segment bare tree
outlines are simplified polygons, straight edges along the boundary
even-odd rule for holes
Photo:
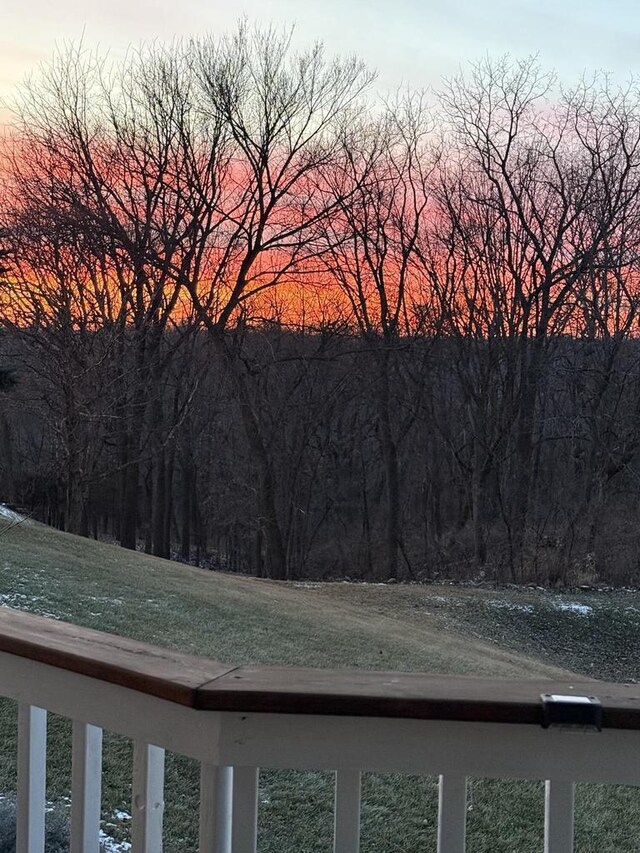
[[[235,35],[218,40],[204,40],[193,45],[201,94],[202,121],[225,127],[230,145],[229,167],[215,207],[216,227],[210,236],[207,264],[201,275],[185,281],[199,318],[211,334],[236,389],[245,431],[257,472],[261,523],[264,532],[266,572],[272,577],[285,578],[287,570],[285,548],[276,504],[274,474],[258,413],[249,394],[242,362],[224,334],[232,323],[249,321],[261,295],[309,269],[318,253],[317,228],[338,207],[324,177],[339,151],[340,131],[345,121],[361,109],[360,98],[373,78],[358,60],[326,60],[321,45],[299,54],[291,50],[291,34],[254,30],[242,23]]]
[[[116,389],[113,405],[121,473],[119,538],[124,545],[135,548],[140,517],[140,461],[143,450],[154,460],[154,497],[151,501],[157,553],[168,554],[161,518],[166,517],[162,434],[166,434],[157,392],[167,365],[167,352],[159,353],[164,330],[183,328],[189,315],[180,303],[181,283],[173,271],[197,264],[198,231],[204,224],[194,207],[201,201],[183,190],[184,175],[192,175],[196,158],[200,182],[211,182],[210,158],[215,157],[217,139],[206,138],[194,143],[189,66],[181,52],[171,49],[142,50],[120,68],[110,68],[102,58],[74,47],[56,57],[44,76],[27,85],[19,105],[19,122],[10,154],[11,174],[6,188],[13,204],[12,221],[18,277],[25,272],[26,240],[35,252],[40,240],[47,240],[52,261],[41,265],[37,273],[46,292],[33,288],[33,277],[21,276],[30,303],[48,316],[62,308],[72,338],[79,323],[85,329],[107,328],[114,339],[110,355]],[[60,276],[60,258],[65,258],[67,267]]]
[[[456,220],[458,249],[477,239],[475,226],[465,221],[467,204],[480,215],[484,235],[491,236],[491,243],[480,247],[483,254],[499,249],[493,268],[498,270],[498,281],[506,285],[496,306],[494,295],[495,277],[484,277],[472,299],[463,299],[463,309],[470,317],[482,310],[484,294],[490,295],[486,330],[497,324],[514,341],[516,387],[511,483],[504,497],[512,554],[512,573],[522,556],[533,484],[536,413],[543,366],[553,339],[569,329],[567,305],[572,293],[590,271],[602,264],[607,242],[627,210],[637,204],[640,145],[636,102],[628,91],[613,91],[606,80],[583,84],[571,91],[561,91],[554,103],[549,99],[555,83],[553,76],[541,72],[534,59],[512,64],[506,59],[496,63],[486,60],[474,66],[469,76],[453,79],[441,97],[451,160],[459,174],[452,193],[460,200],[445,203],[445,213]],[[472,250],[470,277],[478,278],[477,247]]]
[[[403,384],[397,356],[399,348],[405,348],[416,331],[421,331],[413,305],[421,293],[424,222],[429,212],[428,178],[434,167],[434,154],[429,148],[430,122],[421,97],[408,97],[387,107],[379,121],[352,126],[344,136],[342,157],[334,172],[334,188],[337,211],[326,223],[325,236],[327,249],[323,256],[328,273],[344,295],[350,310],[352,321],[365,344],[364,357],[373,359],[375,365],[373,383],[377,409],[378,436],[384,467],[385,495],[385,576],[394,578],[398,576],[400,551],[407,562],[402,530],[401,472],[398,454],[399,446],[415,414]]]

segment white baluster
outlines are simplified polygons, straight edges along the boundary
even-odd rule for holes
[[[202,763],[201,768],[200,801],[200,836],[199,849],[200,853],[231,853],[232,798],[233,768],[229,767],[220,767]]]
[[[336,772],[335,795],[334,832],[334,853],[358,853],[360,836],[360,817],[361,775],[359,770],[343,770]]]
[[[132,853],[161,853],[164,803],[164,770],[165,750],[159,747],[136,741],[134,745],[134,754],[132,810]]]
[[[545,853],[572,853],[573,849],[574,814],[574,784],[570,782],[551,780],[547,780],[545,787],[545,836],[544,849]]]
[[[233,774],[232,837],[232,853],[256,853],[257,843],[258,784],[258,768],[252,767],[233,767]]]
[[[465,849],[466,829],[467,796],[466,777],[460,776],[447,775],[440,775],[439,789],[438,841],[437,846],[438,853],[464,853]]]
[[[72,791],[70,853],[99,853],[99,843],[101,800],[102,748],[102,729],[98,727],[73,720],[72,733]]]
[[[45,831],[46,766],[46,738],[47,710],[28,705],[20,704],[18,716],[18,777],[16,853],[44,853]]]

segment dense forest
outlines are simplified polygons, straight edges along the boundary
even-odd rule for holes
[[[296,53],[288,35],[241,25],[233,36],[142,49],[117,65],[77,47],[65,51],[25,87],[15,107],[15,124],[0,153],[0,498],[63,529],[203,565],[275,578],[428,579],[448,577],[567,584],[640,583],[640,343],[638,339],[640,214],[640,93],[598,76],[565,90],[534,61],[484,60],[431,94],[406,92],[380,103],[373,97],[374,77],[357,59],[327,60],[320,46]]]

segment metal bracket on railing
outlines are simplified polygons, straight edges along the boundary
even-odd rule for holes
[[[602,728],[602,708],[600,700],[593,696],[585,696],[550,694],[542,694],[543,717],[542,728],[557,727],[575,731],[600,732]]]

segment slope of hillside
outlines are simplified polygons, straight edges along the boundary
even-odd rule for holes
[[[640,682],[640,591],[628,589],[588,589],[559,591],[541,588],[516,587],[500,588],[448,585],[308,584],[307,589],[320,600],[336,600],[364,610],[370,615],[376,612],[400,621],[405,625],[421,626],[436,620],[447,630],[462,634],[467,642],[477,639],[590,677],[612,681]]]
[[[277,663],[311,666],[337,666],[516,676],[560,675],[560,669],[443,628],[438,616],[409,624],[402,614],[387,614],[360,601],[351,602],[337,595],[318,597],[316,590],[305,585],[273,582],[201,570],[63,533],[29,521],[11,528],[0,539],[0,601],[7,605],[57,617],[83,625],[212,657],[228,663]]]

